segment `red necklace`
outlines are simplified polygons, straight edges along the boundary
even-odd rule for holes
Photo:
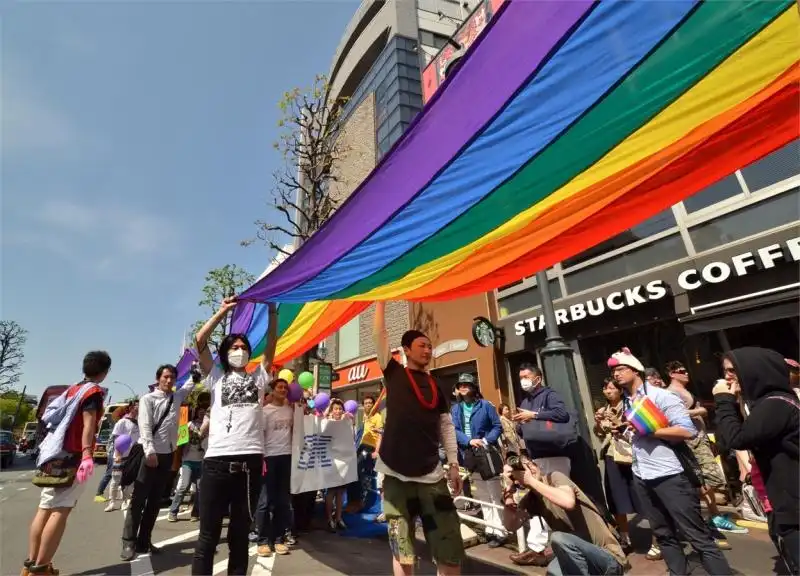
[[[433,377],[427,372],[428,381],[432,391],[432,398],[430,402],[425,399],[412,374],[408,367],[404,367],[410,382],[413,390],[420,404],[426,409],[431,410],[437,406],[438,402],[438,387]]]

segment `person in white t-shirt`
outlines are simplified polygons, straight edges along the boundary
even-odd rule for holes
[[[260,490],[264,448],[264,419],[262,409],[269,387],[270,378],[269,371],[275,351],[277,328],[277,310],[274,304],[269,304],[269,319],[266,348],[260,363],[249,367],[252,351],[251,345],[245,334],[228,334],[218,346],[218,366],[216,366],[208,348],[208,339],[220,322],[237,305],[235,296],[224,299],[219,310],[197,333],[196,340],[200,369],[206,377],[205,384],[211,395],[208,444],[205,455],[200,486],[200,530],[193,557],[191,574],[206,576],[213,573],[214,555],[220,537],[223,519],[229,511],[230,517],[227,533],[229,552],[227,573],[233,575],[245,575],[248,569],[248,534],[254,511],[250,496]]]
[[[289,549],[283,537],[289,527],[291,515],[290,498],[293,408],[287,399],[289,383],[283,379],[273,381],[272,402],[264,406],[265,444],[264,452],[266,472],[258,504],[257,515],[258,546],[257,553],[259,557],[269,557],[273,553],[281,555],[289,553]]]

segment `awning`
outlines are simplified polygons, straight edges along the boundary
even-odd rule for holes
[[[733,328],[787,318],[797,318],[800,313],[800,290],[796,287],[789,291],[759,296],[707,309],[678,319],[684,324],[684,330],[687,335],[697,334]]]

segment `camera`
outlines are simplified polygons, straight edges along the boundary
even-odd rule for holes
[[[523,460],[519,453],[509,450],[508,450],[506,454],[506,465],[510,466],[513,470],[520,471],[524,471]]]

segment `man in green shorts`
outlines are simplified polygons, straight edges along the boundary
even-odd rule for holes
[[[461,492],[461,479],[459,475],[456,437],[449,409],[449,393],[426,369],[432,357],[432,343],[423,333],[413,330],[407,331],[400,340],[408,363],[405,367],[392,358],[385,329],[385,304],[378,301],[375,312],[375,340],[378,360],[383,370],[386,389],[386,418],[376,469],[384,475],[384,511],[389,527],[389,541],[393,556],[393,576],[409,576],[413,574],[416,556],[414,550],[416,517],[420,518],[425,536],[440,576],[459,575],[464,553],[459,520],[448,484],[455,495]],[[446,474],[441,464],[438,450],[440,443],[444,446],[449,467]]]

